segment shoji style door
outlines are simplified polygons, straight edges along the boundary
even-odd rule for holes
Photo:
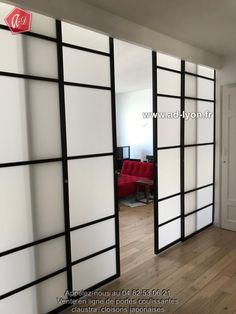
[[[192,114],[206,114],[208,111],[208,117],[200,117],[183,121],[184,123],[184,238],[187,238],[212,224],[214,220],[214,195],[215,139],[215,71],[212,69],[186,62],[184,66],[185,94],[184,92],[185,107],[185,111]]]
[[[155,252],[158,253],[177,242],[181,239],[181,127],[180,118],[170,118],[167,117],[154,119],[153,123],[154,157],[156,169],[154,178],[155,184],[154,210],[155,224]],[[158,53],[153,52],[153,111],[158,113],[169,114],[173,114],[181,110],[181,60]]]
[[[64,73],[63,83],[64,91],[67,153],[69,202],[72,274],[72,290],[93,289],[119,276],[118,206],[116,199],[116,183],[114,172],[116,159],[114,153],[116,149],[115,117],[114,69],[113,40],[106,36],[66,23],[60,25],[58,21],[58,28],[62,27],[62,54]]]

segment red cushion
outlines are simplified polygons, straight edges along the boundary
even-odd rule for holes
[[[121,174],[118,179],[118,197],[121,198],[135,193],[136,189],[136,184],[137,180],[142,179],[148,179],[152,180],[153,178],[153,164],[151,163],[146,163],[133,161],[125,160],[122,167]]]

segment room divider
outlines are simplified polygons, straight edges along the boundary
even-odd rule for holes
[[[4,18],[12,9],[10,5],[0,4],[0,154],[0,300],[0,313],[8,312],[30,314],[58,312],[70,298],[65,292],[93,290],[120,276],[119,227],[116,168],[116,136],[114,59],[113,38],[77,26],[34,13],[31,32],[13,36],[4,22]],[[155,197],[154,201],[155,253],[160,252],[177,242],[185,239],[211,225],[214,219],[214,170],[215,130],[214,118],[202,120],[178,118],[174,119],[154,119],[154,165]],[[153,112],[172,112],[185,110],[194,113],[214,110],[215,98],[215,72],[153,51]]]
[[[155,253],[159,253],[173,245],[188,238],[214,223],[215,152],[215,70],[201,66],[159,53],[153,52],[153,110],[157,115],[157,119],[154,119],[153,128],[153,144],[155,168],[154,179],[154,187]]]

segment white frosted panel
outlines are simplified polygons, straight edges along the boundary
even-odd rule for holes
[[[191,118],[191,116],[189,116],[189,119],[185,118],[185,124],[184,122],[185,128],[185,145],[192,144],[196,144],[197,142],[197,119],[195,118]],[[185,101],[185,110],[186,114],[190,114],[198,112],[197,111],[197,105],[196,101],[187,99]]]
[[[51,163],[28,166],[24,166],[0,169],[0,237],[6,240],[0,242],[0,250],[4,251],[32,241],[64,231],[63,187],[62,186],[62,174],[61,163]]]
[[[72,261],[77,260],[81,258],[102,250],[115,244],[115,223],[114,219],[109,219],[109,220],[99,223],[80,229],[71,232],[71,239]]]
[[[213,187],[211,186],[197,191],[196,190],[197,196],[197,209],[205,206],[213,202]]]
[[[110,91],[66,86],[65,90],[66,108],[67,136],[68,155],[70,156],[91,154],[112,152],[113,149],[112,144],[112,130],[111,107],[111,96]]]
[[[165,149],[167,150],[162,150],[158,151],[158,181],[159,179],[158,188],[158,195],[159,199],[180,192],[180,149]]]
[[[210,206],[206,208],[197,212],[197,230],[198,230],[208,225],[208,224],[212,223],[212,206]]]
[[[213,182],[213,145],[207,145],[205,146],[199,146],[197,150],[197,186],[200,187],[205,185],[210,184]]]
[[[185,96],[192,97],[200,97],[197,94],[197,78],[191,75],[185,75]]]
[[[197,182],[197,155],[196,148],[194,147],[188,147],[190,148],[185,148],[185,191],[187,191],[196,188]]]
[[[0,262],[0,294],[3,294],[22,286],[33,281],[65,267],[66,262],[65,259],[65,241],[64,237],[62,237],[57,239],[34,246],[5,256],[1,257]]]
[[[205,76],[210,78],[214,78],[214,69],[207,67],[198,65],[198,71],[197,71],[199,75]]]
[[[180,72],[181,68],[181,60],[175,57],[170,56],[165,54],[159,53],[157,53],[157,65],[160,66],[172,69],[179,70]]]
[[[94,285],[116,274],[116,251],[117,250],[113,249],[81,263],[77,264],[72,268],[73,278],[73,290],[83,290],[93,286]]]
[[[65,81],[81,83],[95,85],[110,87],[110,60],[108,57],[75,49],[65,47],[63,48],[64,56],[64,77]]]
[[[0,163],[27,160],[52,158],[61,156],[60,121],[59,111],[58,88],[58,84],[39,81],[28,80],[24,80],[16,78],[0,77],[0,145],[2,149],[0,153]]]
[[[37,293],[36,286],[32,286],[34,287],[31,287],[4,299],[0,301],[0,313],[8,313],[10,308],[10,313],[19,313],[19,308],[21,313],[28,314],[41,314],[38,312],[37,297]]]
[[[213,201],[213,190],[212,186],[205,188],[197,191],[185,194],[185,213],[188,213],[200,208],[201,208],[212,203]]]
[[[197,71],[197,65],[193,63],[189,62],[185,62],[185,70],[186,72],[195,73],[196,75]]]
[[[67,288],[67,279],[65,271],[62,273],[45,281],[44,281],[37,285],[24,290],[4,299],[0,303],[0,313],[8,313],[10,308],[10,313],[19,313],[19,308],[21,313],[28,314],[38,314],[47,313],[59,307],[59,305],[57,301],[57,297],[64,297],[64,293]]]
[[[30,36],[26,36],[20,35],[14,36],[9,32],[4,30],[0,30],[0,41],[5,43],[1,46],[0,53],[0,70],[3,71],[32,75],[47,77],[52,78],[57,78],[58,74],[57,67],[57,50],[56,43],[36,38]]]
[[[44,281],[35,287],[37,287],[38,305],[38,313],[36,314],[47,313],[52,310],[58,308],[60,305],[56,299],[62,297],[63,299],[65,298],[64,294],[67,288],[67,277],[66,272],[64,272],[60,274],[45,281]]]
[[[197,141],[198,143],[202,143],[213,142],[214,128],[214,107],[212,103],[208,102],[206,102],[198,101],[198,112],[204,114],[205,116],[207,111],[208,112],[212,114],[210,118],[201,118],[197,120]],[[209,114],[206,115],[209,117]]]
[[[41,34],[52,37],[56,37],[56,24],[55,19],[36,13],[32,12],[31,26],[31,30],[32,32]],[[9,13],[14,9],[14,6],[2,3],[0,3],[0,24],[6,25],[5,21],[4,20]],[[30,13],[32,11],[26,10]]]
[[[161,224],[180,215],[180,196],[176,196],[163,201],[159,202],[158,206],[158,210],[159,224]]]
[[[157,122],[158,128],[157,134],[158,136],[158,145],[159,147],[180,145],[180,118],[167,117],[163,119],[158,119],[158,124]],[[179,99],[175,99],[163,97],[158,97],[157,104],[158,102],[158,112],[167,114],[171,113],[175,114],[178,111],[180,111],[180,101]]]
[[[214,83],[213,81],[201,78],[198,78],[198,84],[197,88],[198,92],[198,98],[213,100],[214,98]]]
[[[157,92],[161,94],[165,94],[170,95],[180,96],[180,90],[181,92],[180,83],[180,74],[164,70],[158,69],[157,70]]]
[[[109,53],[109,37],[107,36],[75,25],[63,22],[62,23],[62,36],[63,42],[69,43],[75,45],[92,49]]]
[[[187,236],[193,233],[197,230],[196,224],[197,224],[196,218],[196,214],[195,213],[186,217],[185,218],[185,236]]]
[[[75,226],[114,214],[114,189],[113,166],[113,159],[110,155],[105,157],[90,158],[75,160],[70,160],[68,164],[69,178],[69,189],[71,226]]]
[[[196,192],[193,192],[185,194],[185,214],[189,213],[197,209],[196,196]]]
[[[159,247],[160,249],[166,246],[176,240],[178,240],[181,236],[181,220],[179,219],[177,219],[173,221],[167,224],[166,224],[159,228]]]

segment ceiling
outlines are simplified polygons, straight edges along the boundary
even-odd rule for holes
[[[228,56],[236,54],[236,0],[83,0],[83,2],[90,4],[149,28],[208,51],[221,56]]]

